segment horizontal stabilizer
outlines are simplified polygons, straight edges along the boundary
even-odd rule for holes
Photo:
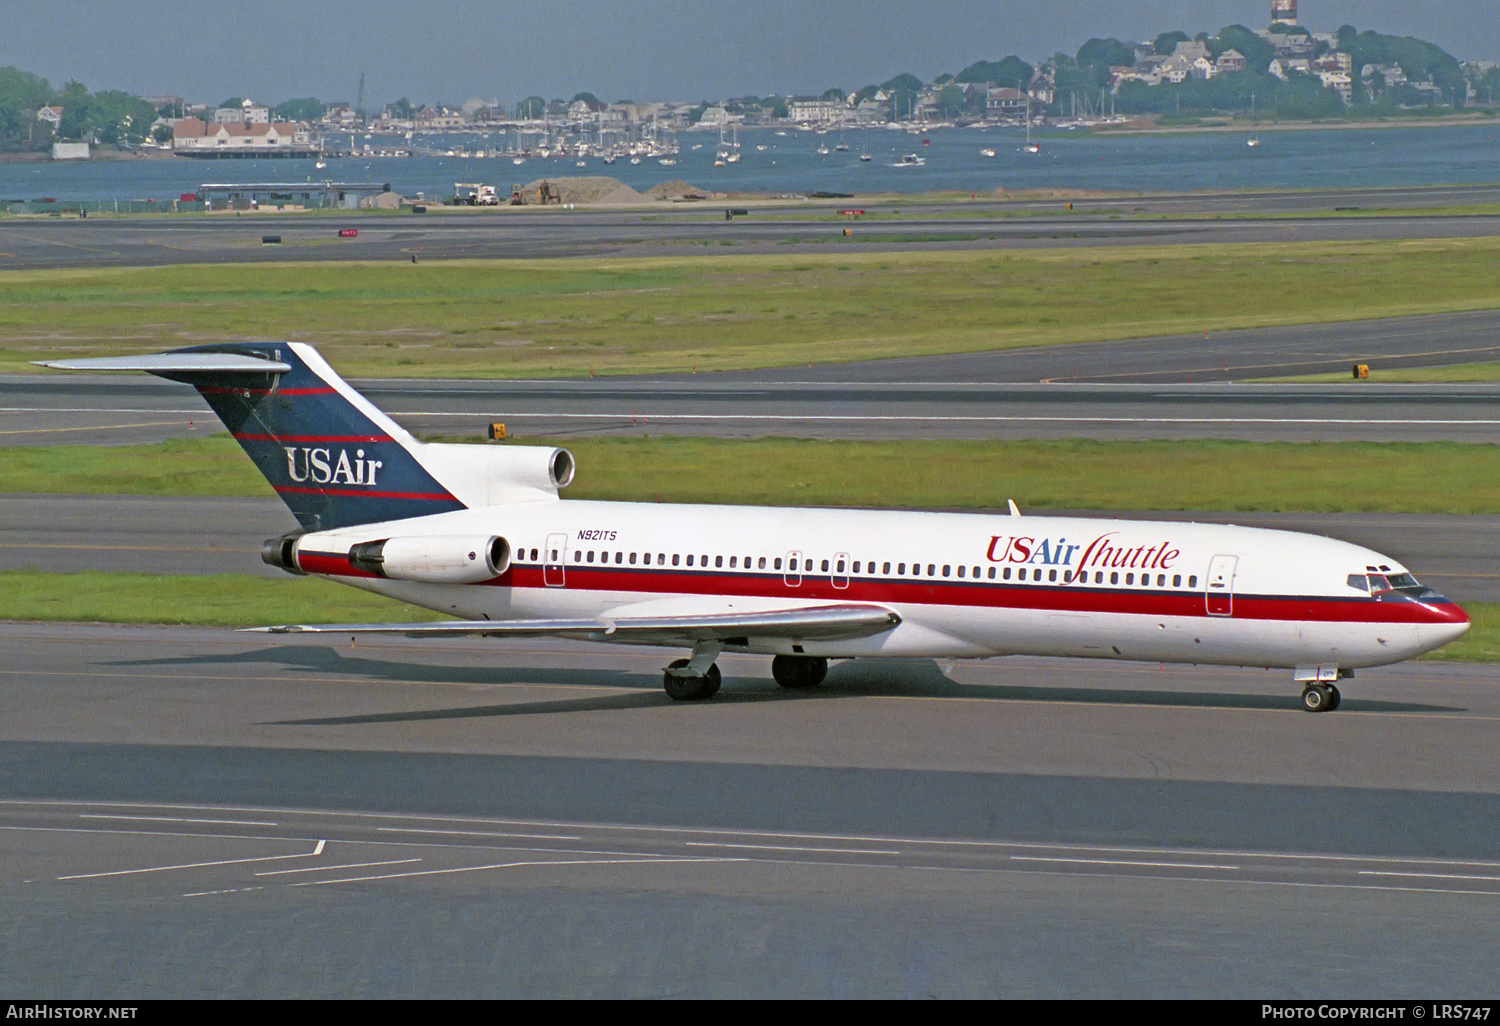
[[[611,617],[606,613],[596,618],[483,621],[448,621],[427,623],[291,625],[247,629],[253,632],[282,634],[299,633],[393,634],[414,637],[499,636],[553,636],[640,643],[674,643],[741,638],[792,638],[808,640],[828,640],[864,637],[890,630],[901,622],[896,612],[878,605],[841,604],[728,614]]]
[[[152,373],[286,373],[292,370],[291,364],[249,355],[225,353],[193,352],[171,352],[160,354],[47,361],[32,361],[37,365],[54,369],[84,371],[132,371]]]

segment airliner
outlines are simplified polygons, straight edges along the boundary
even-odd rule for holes
[[[290,509],[300,528],[264,543],[263,560],[292,574],[322,577],[456,618],[424,623],[300,624],[249,629],[273,633],[395,634],[422,637],[559,637],[678,648],[687,654],[664,667],[664,690],[676,701],[710,700],[720,689],[720,653],[768,654],[775,681],[793,690],[819,686],[831,660],[902,657],[977,659],[1017,654],[1290,669],[1308,712],[1337,709],[1341,682],[1357,669],[1395,663],[1436,649],[1466,633],[1470,620],[1458,605],[1420,583],[1397,560],[1357,545],[1302,533],[1219,525],[1023,515],[1012,501],[1005,515],[561,500],[576,470],[572,454],[557,447],[421,443],[346,383],[311,346],[291,341],[202,345],[158,355],[40,362],[69,370],[138,370],[195,386]]]

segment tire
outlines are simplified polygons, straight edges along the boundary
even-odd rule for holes
[[[715,663],[705,676],[697,677],[678,676],[669,672],[664,673],[664,689],[670,698],[677,701],[696,701],[711,698],[718,690],[722,679]],[[677,659],[670,664],[670,669],[679,669],[688,665],[689,659]]]
[[[1328,711],[1333,711],[1338,709],[1341,703],[1341,694],[1338,688],[1334,685],[1326,685],[1326,689],[1329,694],[1330,701],[1327,707]]]
[[[1322,686],[1317,685],[1306,687],[1302,694],[1302,703],[1306,711],[1316,713],[1327,711],[1332,705],[1333,699]]]
[[[772,674],[777,683],[786,688],[802,690],[815,687],[822,683],[827,674],[827,660],[819,657],[793,656],[780,655],[774,658],[772,664]]]

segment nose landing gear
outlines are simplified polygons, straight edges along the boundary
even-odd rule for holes
[[[1306,711],[1316,713],[1336,710],[1339,706],[1342,697],[1337,687],[1331,684],[1314,684],[1306,687],[1302,694],[1302,703]]]

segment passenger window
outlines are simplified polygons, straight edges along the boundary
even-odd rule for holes
[[[1181,586],[1181,575],[1173,575],[1173,582],[1172,586],[1176,588]]]
[[[821,565],[822,572],[828,572],[830,568],[830,564],[828,560],[824,559]]]
[[[630,552],[628,561],[630,565],[635,565],[637,561],[638,554],[634,552]]]
[[[905,574],[906,570],[906,563],[898,563],[897,568],[897,574]],[[885,565],[889,568],[889,563]]]
[[[1196,575],[1190,575],[1188,583],[1189,588],[1195,588],[1197,585],[1197,580]]]
[[[699,565],[706,568],[709,564],[709,557],[705,554],[700,557],[700,563]]]
[[[781,570],[782,566],[782,561],[781,557],[777,557],[774,561],[774,570]]]
[[[1048,578],[1049,582],[1056,582],[1057,578],[1057,571],[1054,569],[1049,571]]]
[[[1010,580],[1012,576],[1012,572],[1011,568],[1007,566],[1003,571],[1003,580]]]
[[[845,569],[845,563],[842,559],[837,561],[835,568],[838,573],[843,573]],[[858,564],[855,564],[855,571],[856,573]]]
[[[1102,571],[1096,571],[1094,583],[1097,584],[1103,584],[1103,576],[1104,576]]]
[[[758,569],[766,569],[766,557],[760,557],[758,561]]]
[[[1126,585],[1132,585],[1134,582],[1134,573],[1127,573],[1125,579]]]
[[[580,550],[574,550],[574,558],[575,562],[579,562],[582,560],[583,554]]]
[[[992,566],[988,568],[988,574],[987,572],[988,579],[993,580],[996,578],[996,568]]]
[[[1166,580],[1166,575],[1162,574],[1159,574],[1157,580],[1157,587],[1164,587]]]
[[[666,557],[664,553],[658,553],[657,558],[657,566],[664,566],[666,563]]]
[[[942,576],[946,578],[946,577],[950,576],[950,565],[943,565],[942,570]]]
[[[1117,585],[1119,582],[1119,573],[1112,571],[1110,575],[1110,585]]]
[[[958,568],[958,577],[963,578],[965,577],[966,569],[964,566],[960,565]]]
[[[972,576],[976,579],[980,578],[981,572],[980,567],[976,566],[973,568],[973,572]]]
[[[1033,581],[1040,582],[1042,578],[1042,570],[1038,568],[1034,571],[1033,576]]]
[[[671,562],[673,566],[678,566],[680,559],[680,554],[674,553],[671,558]]]
[[[927,576],[931,577],[936,576],[936,568],[934,564],[929,564],[927,568]]]

